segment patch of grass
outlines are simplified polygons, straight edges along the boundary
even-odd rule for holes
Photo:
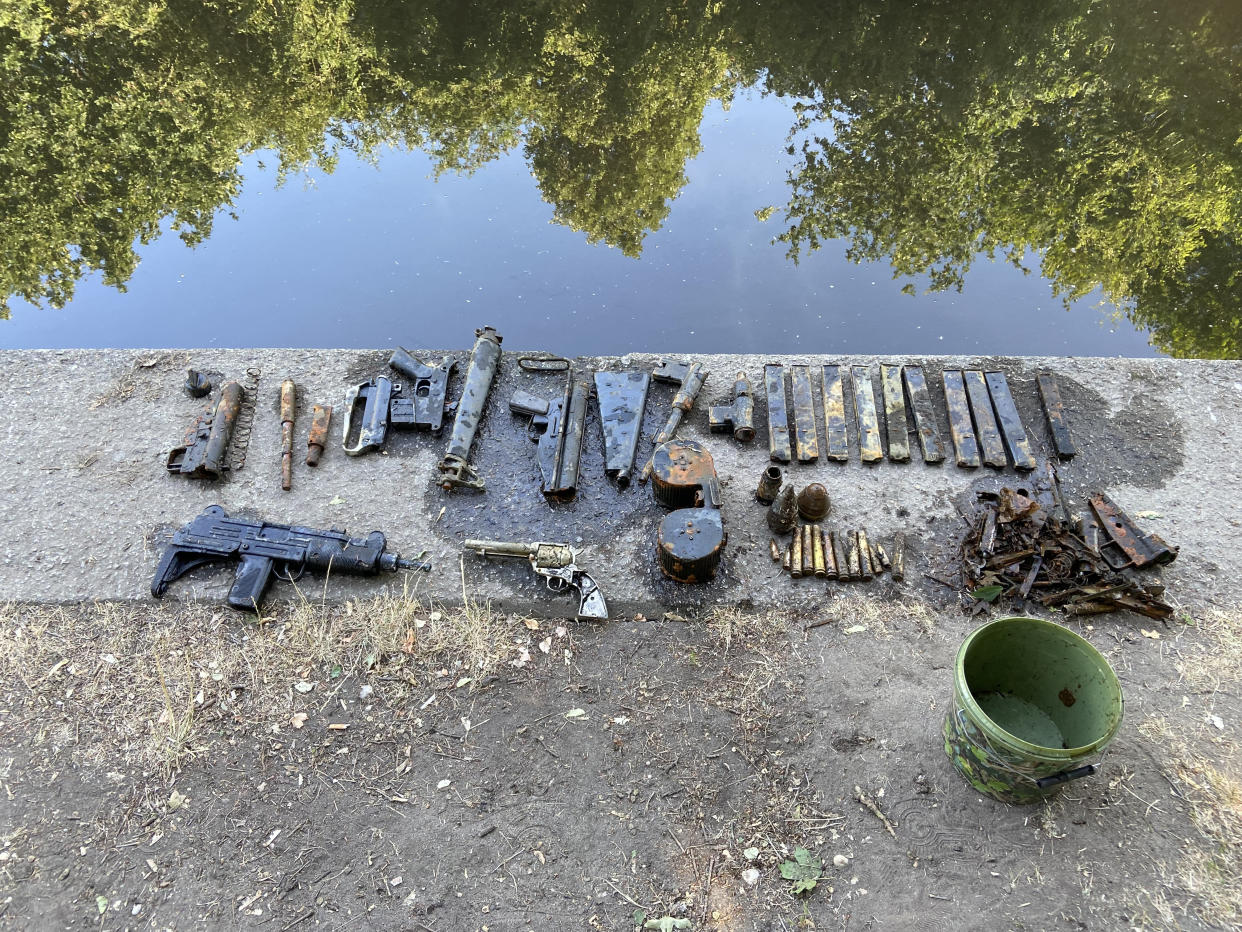
[[[89,755],[112,754],[169,776],[205,747],[214,724],[256,720],[277,731],[289,726],[293,712],[334,701],[335,686],[349,678],[367,679],[376,695],[391,704],[408,699],[414,691],[479,681],[530,644],[529,632],[520,619],[471,601],[458,610],[429,606],[407,593],[335,604],[317,603],[305,598],[274,608],[258,625],[252,617],[210,604],[101,603],[59,607],[13,604],[0,606],[0,676],[8,685],[0,690],[0,705],[26,726],[34,741],[59,743],[65,728]],[[307,683],[309,692],[293,689],[299,683]]]

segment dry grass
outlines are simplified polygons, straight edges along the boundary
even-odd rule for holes
[[[896,630],[904,633],[930,634],[934,630],[936,615],[933,609],[922,600],[901,595],[883,596],[846,589],[838,593],[832,600],[823,620],[830,620],[844,631],[855,633],[869,632],[878,638],[889,639]]]
[[[331,702],[344,683],[366,680],[379,702],[398,703],[419,691],[471,687],[529,644],[531,632],[517,619],[471,602],[456,611],[427,606],[408,593],[334,605],[317,604],[305,598],[275,610],[258,625],[253,618],[211,605],[142,605],[111,603],[65,607],[11,605],[0,607],[0,674],[7,685],[0,692],[0,707],[10,713],[9,723],[23,722],[36,740],[62,744],[69,733],[87,757],[119,752],[123,759],[170,775],[210,743],[203,722],[207,709],[215,719],[254,719],[273,731],[288,728],[297,709]],[[85,732],[101,740],[82,741]]]
[[[1155,746],[1157,759],[1163,760],[1166,777],[1189,806],[1191,818],[1201,837],[1186,847],[1177,865],[1164,871],[1171,888],[1190,899],[1201,920],[1220,927],[1237,927],[1242,921],[1242,776],[1237,745],[1206,721],[1189,728],[1175,726],[1160,716],[1150,716],[1138,729]],[[1234,614],[1212,610],[1187,632],[1198,631],[1199,637],[1185,639],[1176,665],[1183,687],[1214,695],[1223,690],[1231,694],[1242,675],[1242,636],[1238,632]],[[1164,896],[1147,895],[1147,904],[1155,913],[1156,926],[1177,928],[1176,904],[1166,892]]]

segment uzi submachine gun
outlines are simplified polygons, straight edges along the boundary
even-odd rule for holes
[[[457,362],[447,355],[434,365],[421,363],[401,347],[389,359],[390,367],[406,378],[407,382],[397,382],[382,375],[348,389],[345,400],[342,442],[345,454],[354,456],[384,445],[388,427],[411,427],[436,432],[441,429],[445,412],[448,380]]]
[[[170,583],[197,566],[216,561],[240,559],[227,602],[234,609],[257,612],[273,574],[293,582],[309,569],[317,572],[374,575],[381,571],[430,570],[430,562],[406,560],[388,550],[385,535],[377,530],[362,538],[350,538],[344,531],[324,530],[229,517],[221,507],[215,504],[176,532],[158,564],[151,586],[153,597],[162,597]]]
[[[481,492],[485,491],[485,485],[469,462],[469,455],[500,360],[502,337],[490,326],[476,331],[476,341],[473,348],[449,443],[445,455],[439,465],[441,487],[446,491],[465,489]]]
[[[665,425],[654,439],[656,448],[673,438],[683,417],[690,412],[701,389],[708,375],[700,363],[673,363],[663,359],[660,366],[653,372],[653,378],[658,381],[678,384],[679,388],[672,401],[670,415]],[[645,482],[650,478],[653,466],[653,459],[648,461],[640,474],[640,481]]]
[[[521,390],[515,392],[508,403],[512,413],[529,416],[528,435],[537,445],[537,457],[541,475],[541,491],[550,502],[571,502],[576,496],[590,388],[586,381],[574,380],[570,362],[558,357],[548,358],[521,357],[519,366],[529,371],[566,371],[566,381],[563,398],[548,400]]]
[[[463,546],[485,557],[527,558],[535,572],[544,577],[547,589],[560,593],[571,586],[578,591],[580,602],[575,618],[579,620],[607,620],[608,612],[605,598],[592,577],[576,565],[576,554],[567,544],[538,542],[528,543],[466,539]]]

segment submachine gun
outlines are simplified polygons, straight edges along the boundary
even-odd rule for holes
[[[574,380],[569,360],[557,357],[547,358],[523,357],[518,360],[520,367],[528,371],[566,372],[566,381],[562,397],[549,400],[521,390],[515,392],[508,403],[512,413],[530,416],[528,431],[530,439],[538,444],[537,457],[541,475],[541,491],[550,502],[570,502],[576,497],[590,388],[586,380]]]
[[[381,571],[430,570],[430,562],[407,560],[387,551],[386,536],[377,530],[362,538],[349,537],[344,531],[324,530],[229,517],[221,506],[213,505],[176,532],[158,564],[151,586],[153,597],[162,597],[170,583],[197,566],[216,561],[240,559],[227,602],[234,609],[257,612],[273,574],[293,582],[309,569],[317,572],[374,575]]]

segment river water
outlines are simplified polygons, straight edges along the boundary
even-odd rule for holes
[[[643,5],[637,23],[617,20],[610,5],[569,5],[477,23],[446,4],[358,4],[351,19],[289,36],[276,12],[254,15],[243,38],[209,31],[230,3],[209,4],[190,22],[172,17],[137,41],[115,22],[86,37],[72,22],[52,23],[15,74],[34,100],[81,93],[81,119],[32,112],[10,97],[8,121],[36,142],[7,150],[9,219],[0,232],[11,319],[0,322],[0,345],[11,347],[247,346],[468,347],[476,326],[497,326],[510,347],[563,353],[692,352],[1236,356],[1240,161],[1227,115],[1239,99],[1236,24],[1211,3],[1199,19],[1165,12],[1136,27],[1123,4],[1058,1],[1022,12],[983,4],[914,4],[913,24],[881,4],[845,4],[851,15],[810,29],[817,6],[779,3],[761,22],[744,8]],[[334,59],[319,47],[324,31],[351,53]]]

